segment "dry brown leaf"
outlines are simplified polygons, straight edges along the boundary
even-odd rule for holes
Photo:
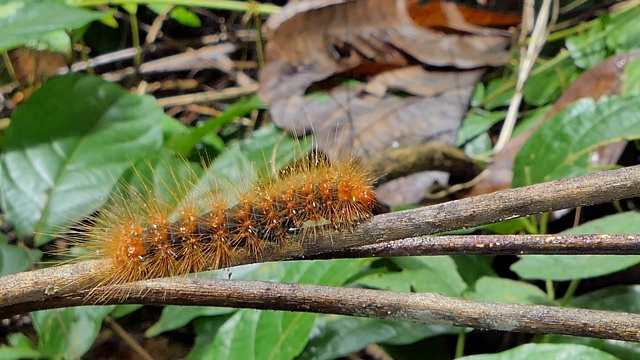
[[[260,77],[260,97],[270,105],[270,114],[276,124],[299,135],[313,131],[317,145],[331,157],[353,154],[366,158],[378,152],[437,140],[451,145],[454,141],[473,88],[487,66],[503,65],[510,57],[504,49],[509,39],[488,30],[481,35],[457,31],[451,34],[416,25],[408,13],[406,0],[310,0],[286,5],[281,13],[271,16],[265,25],[269,43],[267,49],[267,64]],[[356,76],[357,84],[343,82],[345,78]]]
[[[486,26],[512,26],[517,25],[521,22],[522,0],[504,0],[497,2],[493,2],[479,1],[466,4],[460,4],[460,1],[438,1],[408,0],[408,12],[415,23],[424,26],[440,28],[446,28],[456,30],[482,34],[493,33],[501,31]]]

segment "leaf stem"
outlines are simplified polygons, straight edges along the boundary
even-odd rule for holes
[[[568,288],[565,294],[561,300],[560,302],[560,306],[566,306],[573,297],[580,283],[580,279],[573,279],[570,283]]]
[[[464,352],[466,339],[466,328],[460,328],[459,331],[457,339],[456,347],[455,352],[455,358],[459,358],[464,356]]]

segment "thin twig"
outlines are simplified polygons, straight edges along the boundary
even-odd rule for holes
[[[318,255],[313,259],[380,257],[392,257],[426,255],[587,255],[640,255],[640,235],[628,234],[558,234],[554,235],[465,235],[431,236],[417,237],[345,249]]]
[[[179,106],[197,103],[205,103],[230,99],[246,95],[254,94],[260,86],[256,84],[250,84],[252,85],[237,87],[232,87],[217,91],[209,91],[196,93],[192,94],[180,95],[162,98],[157,100],[158,105],[166,108],[168,107]]]

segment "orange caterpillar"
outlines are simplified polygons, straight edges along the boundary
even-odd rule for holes
[[[209,190],[206,199],[181,201],[177,199],[169,202],[155,199],[150,190],[144,190],[129,200],[117,199],[114,204],[103,209],[88,228],[88,240],[81,245],[91,250],[89,257],[109,260],[110,266],[95,279],[99,286],[116,284],[160,277],[166,277],[228,267],[240,252],[258,262],[267,249],[284,245],[291,230],[300,229],[307,222],[328,223],[336,231],[347,229],[371,217],[374,200],[370,173],[354,159],[332,164],[320,156],[314,155],[312,161],[300,162],[285,169],[274,179],[261,181],[239,195],[237,203],[231,207],[226,199],[214,190]]]

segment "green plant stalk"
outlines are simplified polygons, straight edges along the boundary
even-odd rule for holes
[[[538,234],[547,234],[548,230],[549,213],[543,213],[538,216],[540,216],[540,220],[538,228],[539,230]]]
[[[530,230],[528,227],[527,229],[531,234],[535,234],[536,235],[540,234],[539,229],[539,224],[538,220],[537,215],[532,215],[528,217],[527,218],[531,225],[531,226]]]
[[[573,279],[570,283],[568,288],[565,294],[561,300],[560,302],[560,306],[566,306],[573,297],[580,283],[580,279]]]
[[[552,280],[546,280],[545,283],[546,290],[548,297],[550,301],[554,301],[555,299],[555,295],[554,284]]]
[[[7,51],[5,50],[6,51],[2,51],[2,57],[5,64],[5,66],[12,80],[12,81],[16,82],[17,81],[16,74]]]
[[[280,12],[281,8],[275,5],[259,4],[251,2],[227,0],[67,0],[66,3],[71,6],[86,7],[113,5],[154,4],[176,5],[191,6],[209,8],[220,10],[236,11],[249,12],[268,15]]]
[[[454,358],[459,358],[464,356],[464,351],[466,339],[466,329],[464,328],[460,328],[458,335],[457,340]]]
[[[262,20],[257,16],[255,16],[254,19],[257,32],[256,39],[256,50],[258,62],[258,70],[262,70],[265,66],[264,43],[261,30],[262,26]]]
[[[205,122],[200,126],[193,129],[186,139],[175,146],[174,150],[179,153],[185,155],[189,153],[198,142],[208,134],[215,131],[224,125],[241,116],[243,116],[255,110],[265,108],[265,106],[256,95],[244,101],[239,101],[230,106],[224,113],[212,119]]]
[[[522,220],[523,223],[528,234],[537,234],[538,229],[536,225],[531,221],[529,217],[523,217]]]
[[[140,40],[139,26],[137,18],[137,12],[130,12],[130,23],[132,35],[132,43],[135,50],[134,59],[134,65],[136,68],[139,67],[142,61],[142,52]]]
[[[80,52],[80,56],[82,60],[83,61],[88,64],[88,65],[85,70],[87,74],[94,75],[95,75],[95,71],[93,66],[88,55],[88,53],[86,43],[84,37],[80,37],[79,41],[78,41],[81,46]]]

